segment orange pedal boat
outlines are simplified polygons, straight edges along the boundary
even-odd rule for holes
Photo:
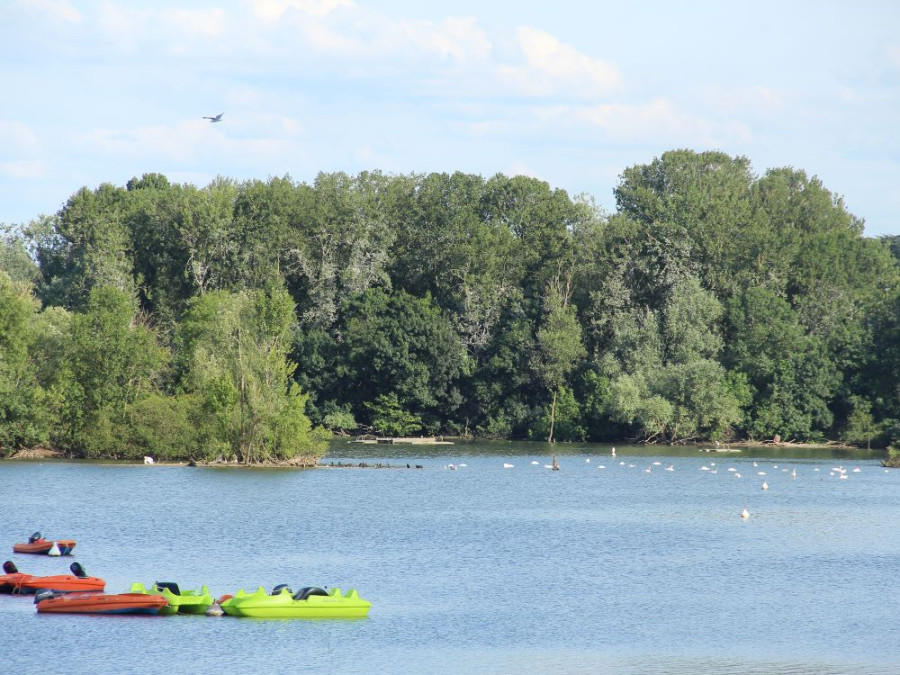
[[[41,532],[35,532],[29,539],[27,543],[15,543],[12,550],[17,553],[42,554],[49,554],[53,555],[57,554],[53,550],[55,545],[59,555],[70,555],[77,543],[73,540],[48,540],[42,537]]]
[[[106,582],[100,578],[86,576],[82,566],[77,562],[70,564],[71,575],[32,576],[19,582],[14,592],[25,594],[33,594],[40,590],[49,590],[62,592],[95,591],[103,591]]]
[[[168,605],[168,600],[161,596],[138,593],[105,594],[101,593],[69,593],[45,598],[36,597],[37,613],[76,613],[99,614],[158,614],[160,610]]]
[[[19,572],[15,564],[11,561],[6,561],[3,565],[4,574],[0,576],[0,593],[8,594],[17,593],[21,584],[25,581],[33,578],[33,575]]]

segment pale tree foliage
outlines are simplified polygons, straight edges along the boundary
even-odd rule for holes
[[[188,392],[200,394],[204,399],[203,409],[211,417],[212,429],[205,443],[219,445],[224,456],[232,456],[245,463],[319,456],[324,450],[325,433],[313,428],[304,411],[307,397],[291,379],[295,366],[287,359],[294,304],[285,290],[231,292],[213,291],[194,302],[183,323],[184,385]]]
[[[550,421],[548,442],[553,442],[553,436],[556,413],[557,398],[577,360],[583,356],[585,352],[581,338],[581,328],[577,318],[575,307],[570,303],[571,289],[571,275],[564,276],[561,272],[549,283],[544,299],[544,319],[536,334],[538,350],[533,366],[551,395]]]
[[[722,346],[719,324],[722,313],[721,305],[710,292],[703,289],[695,277],[687,277],[673,286],[660,313],[644,308],[620,309],[611,315],[605,328],[609,337],[604,355],[599,361],[601,368],[611,379],[606,411],[614,421],[637,425],[646,441],[665,440],[669,441],[686,440],[702,435],[720,435],[740,420],[740,403],[729,388],[725,369],[715,360]]]
[[[287,237],[285,256],[286,271],[301,280],[307,297],[302,309],[302,321],[305,326],[328,329],[337,321],[341,301],[377,285],[390,287],[390,280],[386,268],[394,236],[384,213],[378,209],[379,190],[384,189],[384,178],[378,174],[364,174],[354,179],[342,173],[318,175],[314,188],[305,190],[305,198],[312,201],[302,206]]]

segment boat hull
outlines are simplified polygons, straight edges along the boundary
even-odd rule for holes
[[[58,548],[61,555],[71,555],[76,543],[74,540],[53,540],[39,539],[33,542],[14,544],[13,551],[17,553],[36,554],[48,554],[55,543]]]
[[[160,596],[168,600],[168,606],[161,610],[160,614],[204,614],[213,605],[214,600],[205,584],[200,591],[186,590],[179,590],[176,594],[168,588],[159,586],[155,584],[148,589],[141,583],[133,583],[129,592]]]
[[[21,585],[26,581],[34,578],[34,576],[29,574],[16,572],[10,574],[0,575],[0,593],[7,594],[19,593]]]
[[[159,596],[135,593],[109,594],[73,593],[45,599],[37,603],[37,612],[42,613],[116,614],[144,614],[155,615],[168,605],[168,601]]]
[[[241,589],[235,596],[219,602],[224,614],[237,617],[292,619],[316,619],[365,618],[372,604],[359,597],[356,590],[352,589],[342,595],[340,589],[332,589],[327,596],[311,596],[304,600],[294,600],[289,590],[273,595],[268,594],[262,587],[255,592],[247,594]]]
[[[103,579],[92,577],[80,577],[72,575],[32,576],[20,583],[16,592],[32,594],[40,590],[49,590],[61,592],[91,592],[103,591],[106,583]]]

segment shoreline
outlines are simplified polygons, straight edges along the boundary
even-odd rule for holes
[[[417,463],[392,464],[385,462],[373,462],[360,459],[356,461],[340,460],[326,460],[327,454],[322,457],[305,456],[283,461],[269,461],[246,464],[237,461],[215,460],[154,460],[144,463],[149,466],[180,466],[214,468],[278,469],[351,468],[370,469],[374,468],[423,469],[424,465]],[[807,443],[768,440],[764,441],[739,441],[717,445],[713,443],[635,444],[626,441],[591,443],[599,447],[613,446],[617,443],[624,447],[640,447],[646,449],[695,448],[700,451],[726,453],[730,451],[737,452],[747,448],[758,448],[796,450],[830,450],[852,452],[888,452],[884,449],[868,449],[833,441],[818,443]],[[56,460],[67,461],[107,462],[129,464],[141,464],[138,459],[102,458],[87,458],[74,456],[48,447],[25,448],[0,459],[12,461]],[[478,442],[472,439],[452,437],[463,445],[467,442]],[[579,445],[575,442],[553,444],[563,448]],[[521,441],[525,443],[543,443],[539,441]],[[429,447],[439,444],[420,444]],[[383,447],[388,444],[378,444]]]

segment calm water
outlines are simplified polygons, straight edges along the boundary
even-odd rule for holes
[[[560,472],[549,471],[549,445],[505,443],[410,448],[335,444],[327,460],[424,464],[424,469],[255,470],[42,462],[0,462],[1,544],[23,572],[61,574],[73,559],[12,554],[11,546],[34,531],[78,541],[75,557],[89,574],[107,579],[107,592],[125,592],[133,581],[175,580],[188,589],[207,583],[214,595],[278,584],[354,587],[374,604],[368,618],[356,621],[275,621],[201,617],[128,617],[37,615],[29,598],[0,596],[0,633],[4,647],[0,672],[43,673],[278,672],[371,673],[899,673],[900,663],[897,580],[900,575],[900,471],[884,472],[875,456],[745,449],[741,454],[621,447],[614,461],[607,446],[560,446]],[[847,480],[831,474],[838,465],[846,469]],[[746,522],[738,516],[745,506],[752,515]]]

